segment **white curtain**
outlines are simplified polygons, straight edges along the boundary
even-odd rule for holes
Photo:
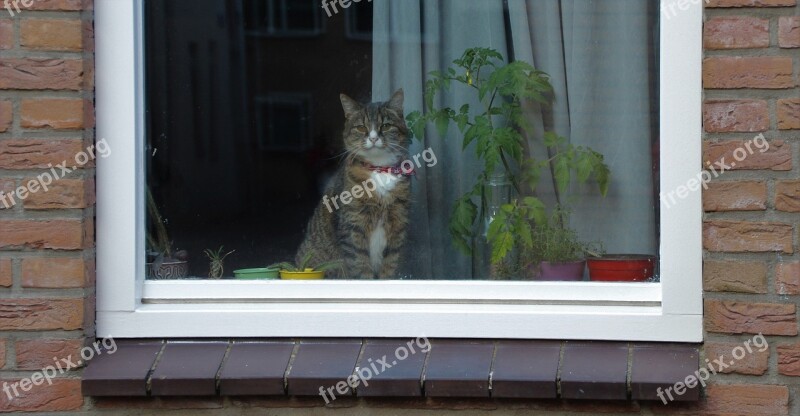
[[[608,197],[602,198],[594,185],[573,184],[566,200],[572,208],[571,224],[586,241],[602,241],[609,253],[657,253],[657,235],[654,185],[657,142],[657,97],[653,96],[657,82],[654,17],[659,15],[652,2],[636,0],[375,0],[373,99],[384,100],[397,88],[404,88],[406,95],[406,112],[423,109],[423,86],[429,72],[446,68],[468,48],[478,46],[495,48],[508,59],[527,61],[551,76],[555,99],[551,107],[528,106],[527,113],[538,129],[529,137],[530,151],[538,158],[543,158],[545,149],[539,144],[543,130],[553,130],[578,145],[587,145],[605,155],[613,175]],[[473,186],[481,165],[475,158],[473,148],[463,152],[457,129],[453,128],[444,139],[429,128],[423,143],[415,142],[411,150],[412,155],[430,146],[437,155],[438,165],[422,169],[414,181],[408,258],[406,276],[416,278],[472,279],[470,259],[455,250],[447,227],[453,202]],[[465,102],[478,105],[468,91],[454,88],[450,93],[439,97],[437,104],[458,108]],[[550,177],[543,177],[538,195],[552,205],[554,200]]]

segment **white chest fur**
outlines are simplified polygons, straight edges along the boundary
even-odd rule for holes
[[[386,233],[385,230],[383,220],[381,220],[372,232],[370,236],[369,245],[370,261],[373,271],[379,272],[382,266],[383,258],[383,253],[387,245]]]
[[[396,186],[398,182],[400,177],[396,175],[390,173],[380,172],[372,172],[370,179],[374,182],[375,186],[375,191],[382,197],[384,197],[392,191]]]

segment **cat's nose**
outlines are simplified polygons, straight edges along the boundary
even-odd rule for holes
[[[372,130],[369,135],[369,140],[374,143],[375,142],[379,139],[378,133],[374,130]]]

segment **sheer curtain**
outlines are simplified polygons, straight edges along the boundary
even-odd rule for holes
[[[571,224],[585,240],[603,242],[609,253],[657,253],[654,164],[657,160],[657,142],[655,84],[657,80],[653,19],[658,14],[651,2],[632,0],[375,0],[373,94],[375,100],[384,100],[397,88],[404,88],[406,95],[406,112],[423,109],[423,83],[430,71],[445,69],[469,47],[493,47],[508,59],[527,61],[550,75],[555,97],[552,106],[529,105],[525,111],[538,129],[529,136],[530,151],[541,158],[546,150],[539,144],[543,130],[553,130],[578,145],[587,145],[604,154],[612,172],[612,182],[607,198],[600,197],[595,186],[573,184],[567,200],[572,208]],[[481,166],[470,148],[463,152],[458,130],[453,128],[444,139],[429,128],[423,142],[414,142],[412,155],[430,146],[437,155],[438,165],[421,170],[414,181],[411,220],[407,276],[415,278],[472,278],[470,259],[455,250],[447,227],[453,202],[472,187]],[[468,91],[454,88],[436,104],[458,107],[466,101],[478,106]],[[537,195],[552,204],[554,200],[551,180],[543,178]]]

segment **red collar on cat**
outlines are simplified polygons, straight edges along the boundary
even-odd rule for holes
[[[410,177],[415,175],[416,173],[413,168],[413,164],[411,170],[404,169],[401,164],[393,166],[376,166],[363,162],[362,161],[362,165],[369,170],[374,172],[383,173],[388,173],[398,175],[406,176]]]

